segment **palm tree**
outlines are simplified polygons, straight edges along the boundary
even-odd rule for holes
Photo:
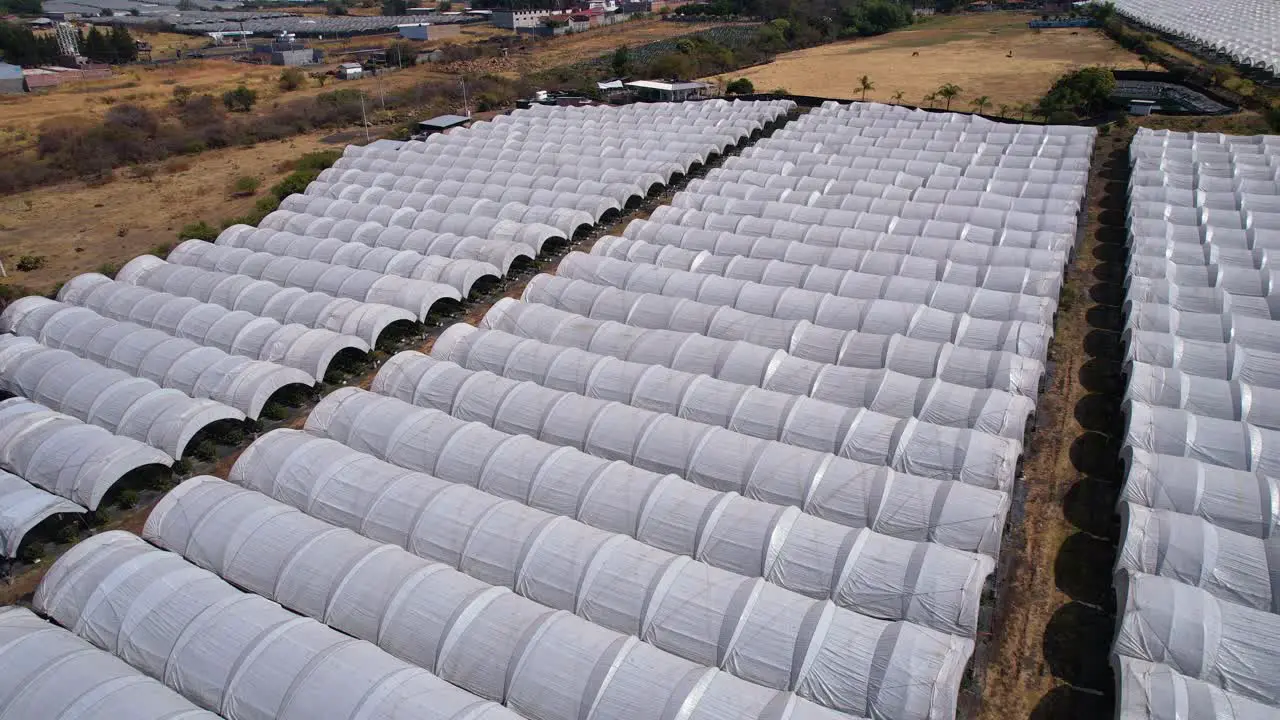
[[[859,84],[861,92],[861,100],[865,103],[867,92],[875,88],[875,84],[870,79],[868,75],[863,75],[859,80]]]
[[[922,98],[922,104],[926,104],[930,108],[932,109],[937,98],[936,93],[927,93]]]
[[[975,108],[975,111],[979,114],[985,114],[985,109],[991,106],[991,101],[989,96],[983,95],[971,101],[971,106]]]
[[[901,103],[904,98],[904,92],[901,90],[897,90],[892,94],[891,99],[896,103]]]
[[[951,83],[946,83],[936,91],[936,96],[946,101],[946,109],[949,111],[952,100],[961,94],[963,88]]]
[[[1007,118],[1010,110],[1010,106],[1006,104],[1000,104],[998,107],[1001,118]]]
[[[1020,113],[1020,121],[1025,122],[1028,115],[1034,110],[1034,106],[1030,103],[1024,102],[1019,105],[1017,109]]]

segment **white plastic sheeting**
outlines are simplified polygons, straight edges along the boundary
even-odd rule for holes
[[[914,277],[972,284],[990,274],[1008,278],[1000,289],[1017,292],[1020,287],[1037,288],[1039,292],[1026,292],[1053,297],[1060,282],[1059,276],[1066,261],[1066,252],[984,245],[958,240],[940,240],[893,233],[872,232],[862,233],[844,229],[827,239],[818,237],[793,240],[748,235],[640,220],[628,224],[622,235],[629,239],[693,250],[704,250],[716,255],[771,259],[849,270],[867,270],[878,266],[897,274],[901,268],[919,268],[908,274]]]
[[[1280,533],[1280,480],[1260,473],[1235,470],[1205,464],[1193,459],[1169,455],[1158,455],[1127,446],[1121,451],[1126,470],[1126,481],[1122,491],[1121,500],[1132,504],[1200,517],[1219,527],[1253,537],[1270,538]]]
[[[581,229],[582,213],[586,213],[590,225],[599,222],[606,213],[620,211],[622,206],[617,200],[603,196],[476,184],[456,188],[459,192],[433,191],[435,192],[390,190],[382,188],[370,188],[359,185],[312,182],[306,190],[306,196],[320,196],[397,207],[409,207],[420,210],[431,209],[445,211],[454,206],[453,200],[473,199],[503,204],[512,203],[532,207],[541,207],[547,210],[547,223],[572,234]]]
[[[1274,707],[1280,707],[1280,657],[1275,650],[1280,643],[1280,616],[1220,600],[1204,590],[1165,577],[1123,573],[1117,575],[1117,596],[1123,609],[1116,641],[1116,653],[1140,660],[1167,665],[1180,674],[1206,681],[1225,690]]]
[[[1222,690],[1212,684],[1179,674],[1168,667],[1117,655],[1113,660],[1117,675],[1118,705],[1116,715],[1117,720],[1185,720],[1202,718],[1217,720],[1280,720],[1280,708],[1270,707]]]
[[[1020,377],[1019,387],[1037,388],[1044,364],[1033,356],[1045,348],[1045,333],[1037,331],[1033,342],[1021,343],[1017,336],[994,337],[951,325],[942,327],[916,326],[908,336],[839,330],[819,326],[806,321],[767,317],[724,306],[699,303],[688,299],[637,293],[557,276],[539,275],[530,280],[521,299],[597,319],[612,320],[640,327],[684,331],[780,349],[798,357],[823,363],[866,368],[887,368],[920,378],[943,377],[953,382],[979,388],[991,387],[991,377]],[[886,318],[882,328],[889,332],[902,326],[902,318]],[[955,344],[949,339],[958,334]]]
[[[70,632],[44,621],[27,609],[19,607],[0,607],[0,716],[8,719],[37,718],[47,720],[218,720],[218,716],[200,709],[179,695],[115,657],[94,647]]]
[[[571,269],[585,279],[593,277],[608,278],[623,289],[653,288],[655,292],[667,286],[690,285],[698,280],[690,274],[715,276],[721,279],[704,279],[697,292],[700,299],[707,292],[761,293],[768,287],[781,287],[774,314],[798,303],[794,301],[784,302],[783,297],[814,298],[809,293],[828,294],[832,299],[814,300],[815,304],[832,303],[850,308],[849,313],[862,306],[848,301],[883,301],[881,305],[892,307],[892,303],[904,303],[967,316],[980,320],[1033,322],[1043,324],[1051,323],[1056,303],[1046,298],[904,279],[891,283],[881,276],[796,265],[778,268],[778,276],[766,278],[728,276],[713,265],[705,267],[696,262],[685,268],[636,262],[611,256],[609,246],[617,241],[628,246],[632,241],[606,235],[597,243],[590,255],[573,254],[567,259]]]
[[[557,175],[554,171],[543,174],[475,169],[442,170],[438,179],[407,176],[394,173],[381,173],[356,170],[327,169],[319,174],[316,183],[333,184],[347,184],[398,191],[484,197],[483,192],[489,192],[495,187],[512,189],[521,188],[531,191],[549,191],[601,196],[613,200],[619,208],[636,204],[643,200],[648,190],[635,182],[602,182],[595,180]]]
[[[744,435],[673,416],[545,388],[529,382],[519,383],[484,372],[474,372],[409,351],[388,360],[374,380],[373,391],[438,409],[465,420],[477,420],[503,431],[527,435],[555,444],[576,447],[599,457],[619,460],[658,472],[674,472],[699,485],[733,492],[780,505],[793,505],[815,515],[860,528],[873,498],[884,494],[883,484],[893,482],[903,494],[902,505],[959,492],[946,481],[899,473],[889,468]],[[1003,492],[976,505],[989,508],[1004,504]],[[989,517],[989,511],[974,516]]]
[[[433,212],[443,214],[467,214],[475,217],[498,218],[525,224],[539,223],[555,228],[562,238],[569,238],[582,231],[589,229],[595,220],[592,213],[567,207],[534,207],[514,201],[497,201],[481,198],[371,190],[341,196],[337,198],[317,195],[290,195],[281,204],[281,210],[327,214],[331,205],[336,208],[348,207],[343,202],[354,208],[377,207],[377,211],[370,211],[369,219],[391,225],[407,226],[413,217],[404,215],[403,211],[414,213]]]
[[[266,217],[259,225],[259,232],[286,232],[304,237],[337,239],[343,242],[361,243],[372,247],[411,251],[424,255],[477,260],[486,262],[500,269],[505,276],[518,258],[533,259],[537,253],[534,247],[524,243],[430,231],[391,227],[372,222],[332,218],[277,210]],[[218,237],[219,244],[230,231],[228,230]]]
[[[1020,440],[1035,404],[1027,396],[991,389],[978,389],[937,380],[925,380],[886,370],[869,370],[826,365],[790,356],[781,351],[738,341],[721,340],[692,333],[635,328],[610,321],[594,320],[548,307],[504,298],[490,308],[479,326],[560,346],[572,347],[643,364],[658,365],[794,395],[806,396],[847,407],[864,408],[896,417],[917,417],[931,423],[971,428]]]
[[[168,263],[246,276],[308,291],[321,292],[335,297],[398,307],[412,312],[420,320],[424,320],[436,304],[444,300],[461,301],[460,289],[442,283],[418,280],[340,265],[216,245],[198,240],[187,240],[169,252]]]
[[[0,331],[32,337],[47,347],[65,350],[108,367],[122,370],[135,377],[148,379],[163,387],[176,389],[191,397],[213,399],[241,411],[249,418],[256,419],[272,396],[281,389],[293,384],[314,385],[315,378],[306,372],[272,363],[235,355],[132,323],[113,320],[87,309],[36,296],[28,296],[11,303],[0,316]]]
[[[1280,185],[1275,182],[1280,145],[1275,137],[1246,138],[1140,129],[1130,147],[1132,177],[1128,208],[1130,263],[1126,288],[1126,429],[1124,455],[1128,475],[1120,506],[1126,532],[1117,567],[1117,593],[1123,613],[1115,648],[1117,655],[1167,666],[1165,685],[1184,692],[1182,704],[1163,698],[1154,703],[1161,718],[1178,709],[1220,717],[1275,718],[1280,710],[1280,546],[1275,545],[1280,522],[1280,418],[1272,407],[1280,397],[1280,345],[1272,306],[1267,237],[1280,227]],[[1121,697],[1121,706],[1151,707],[1153,702]],[[1273,707],[1268,713],[1247,702],[1234,703],[1233,695]],[[1120,692],[1147,692],[1136,682],[1126,687],[1122,674]],[[1188,683],[1192,677],[1218,689],[1209,691]]]
[[[295,432],[277,431],[261,438],[237,461],[230,480],[312,512],[343,527],[362,529],[370,535],[552,608],[576,614],[598,626],[638,638],[666,653],[645,653],[656,677],[681,677],[695,670],[675,657],[719,669],[766,688],[792,692],[844,713],[887,718],[953,718],[957,682],[973,642],[906,623],[877,620],[794,594],[764,581],[730,573],[466,487],[404,470],[330,441]],[[497,601],[519,626],[494,628],[512,642],[534,634],[527,602],[505,602]],[[556,624],[578,630],[565,636],[547,628],[563,651],[574,652],[573,634],[588,638],[594,628],[574,619]],[[342,566],[356,561],[374,543],[344,551],[338,538],[321,557],[343,556]],[[475,637],[455,642],[479,659],[501,652]],[[659,685],[648,689],[655,695],[654,710],[688,702]],[[189,504],[188,516],[217,525],[206,509],[220,501],[217,496]],[[578,687],[583,683],[539,676],[531,669],[531,685]],[[413,615],[442,616],[476,613],[453,607],[426,609]],[[241,511],[241,523],[220,522],[229,537],[243,534],[227,526],[261,522]],[[727,678],[711,682],[746,694],[752,687]],[[576,710],[567,716],[516,708],[528,717],[578,717]],[[266,582],[292,574],[268,564]],[[587,657],[557,665],[601,668]],[[277,550],[273,556],[304,566],[313,564]],[[639,682],[623,671],[614,677],[625,687]],[[501,697],[501,685],[486,692],[470,687],[483,697]],[[499,678],[508,674],[504,663],[493,669]],[[732,693],[710,705],[731,704]],[[546,607],[534,606],[534,616],[546,614]],[[456,596],[443,588],[432,595]],[[622,640],[611,633],[605,645]],[[432,647],[429,636],[415,640]]]
[[[83,638],[178,691],[189,700],[230,720],[354,720],[359,717],[382,720],[521,720],[517,714],[443,682],[426,671],[395,658],[370,643],[348,637],[313,620],[299,616],[260,596],[244,593],[213,574],[123,531],[108,531],[80,542],[50,568],[35,593],[34,607]]]
[[[565,232],[549,225],[536,222],[523,223],[516,220],[483,214],[473,215],[463,211],[446,213],[433,210],[418,211],[408,208],[395,209],[385,206],[319,197],[293,196],[299,200],[283,203],[280,211],[311,214],[324,217],[372,222],[389,227],[400,227],[404,229],[454,233],[461,236],[479,236],[487,239],[528,244],[540,253],[549,241],[564,242],[568,236]]]
[[[1158,575],[1200,588],[1225,601],[1272,613],[1280,613],[1280,538],[1260,539],[1218,528],[1199,518],[1163,510],[1155,510],[1125,503],[1121,507],[1123,538],[1117,568],[1131,572]]]
[[[1183,371],[1135,362],[1127,365],[1129,379],[1128,394],[1133,400],[1151,405],[1182,409],[1199,416],[1228,420],[1242,420],[1269,430],[1280,430],[1280,389],[1255,386],[1235,380],[1224,380],[1187,373]]]
[[[266,280],[170,263],[145,254],[127,263],[115,276],[117,282],[123,282],[222,306],[230,310],[239,310],[274,319],[285,324],[297,323],[309,327],[327,329],[340,334],[356,336],[372,346],[387,327],[396,322],[414,322],[418,317],[412,312],[401,308],[337,297],[320,292],[308,292],[299,288],[286,288]]]
[[[135,439],[178,459],[197,432],[216,421],[245,419],[243,412],[209,399],[194,399],[174,389],[163,389],[155,383],[78,357],[67,351],[48,348],[27,337],[0,334],[0,390],[20,395],[118,435]]]
[[[45,519],[59,513],[85,513],[86,509],[76,504],[40,489],[17,476],[0,470],[0,549],[7,558],[15,557],[26,534]],[[0,670],[6,665],[2,651],[0,651]],[[0,698],[0,709],[5,706],[4,700]]]
[[[710,708],[729,709],[742,718],[759,717],[771,703],[791,703],[794,718],[837,720],[840,715],[681,659],[643,643],[475,579],[452,568],[337,527],[262,494],[209,476],[188,480],[165,497],[149,517],[143,536],[238,585],[348,634],[370,642],[482,698],[500,702],[529,720],[577,720],[589,707],[601,719],[660,718],[666,707],[683,706],[700,715]],[[510,553],[475,551],[477,565],[491,558],[509,559]]]
[[[1026,269],[1015,269],[1009,273],[993,272],[990,266],[979,272],[973,269],[969,284],[941,282],[928,277],[912,277],[906,256],[881,253],[863,253],[858,263],[890,262],[894,266],[883,273],[844,269],[772,259],[715,255],[705,250],[700,251],[613,236],[604,236],[591,248],[591,254],[625,261],[649,263],[667,268],[717,275],[769,285],[791,286],[843,296],[867,299],[877,298],[926,303],[951,312],[968,312],[977,317],[992,319],[1051,319],[1057,304],[1055,298],[1039,294],[1042,288],[1026,286],[1033,277]],[[932,267],[932,276],[937,274],[938,263],[927,261],[916,265],[916,272],[923,272]],[[1009,290],[987,288],[984,284],[1014,288]],[[908,274],[899,275],[896,271],[905,264]],[[1042,285],[1052,287],[1047,279]]]
[[[168,455],[130,438],[112,434],[101,428],[52,410],[24,398],[16,397],[0,402],[0,466],[18,475],[33,485],[95,511],[105,493],[125,475],[150,465],[170,466],[173,461]]]
[[[376,248],[360,243],[346,243],[332,238],[320,239],[256,228],[245,225],[232,225],[221,233],[216,242],[218,247],[241,248],[251,251],[293,257],[366,270],[386,275],[395,275],[412,279],[441,283],[455,288],[465,297],[469,295],[474,284],[483,279],[498,279],[503,274],[496,266],[483,261],[421,254],[410,250],[394,250],[390,248]]]
[[[667,206],[661,206],[651,214],[650,219],[655,222],[755,236],[764,236],[816,244],[835,244],[842,237],[865,237],[869,234],[888,233],[925,238],[928,244],[937,246],[947,241],[1050,251],[1068,251],[1075,236],[1060,232],[985,227],[973,224],[973,212],[954,218],[908,218],[876,213],[856,213],[784,205],[776,217],[741,215]]]
[[[322,329],[312,329],[296,323],[287,324],[246,312],[229,310],[221,306],[112,280],[105,276],[94,273],[77,276],[64,284],[58,295],[59,301],[87,308],[103,316],[152,328],[236,355],[241,355],[302,370],[318,380],[322,380],[328,366],[338,353],[347,350],[365,353],[370,346],[359,338]]]
[[[693,558],[712,566],[750,577],[761,577],[789,590],[881,618],[907,620],[953,634],[971,635],[975,632],[981,589],[993,566],[989,558],[945,549],[940,544],[911,542],[862,529],[855,530],[786,508],[699,487],[679,478],[589,456],[575,449],[555,446],[525,436],[502,433],[479,423],[467,423],[438,411],[411,406],[398,400],[351,388],[336,391],[321,402],[308,420],[307,431],[337,440],[347,446],[389,462],[577,520],[602,530],[629,535],[652,547]],[[929,537],[935,541],[974,541],[953,526],[940,522]],[[980,523],[969,521],[967,529],[981,532]]]
[[[654,365],[630,362],[573,348],[566,348],[458,323],[445,331],[432,346],[432,356],[471,370],[487,371],[515,381],[530,380],[544,387],[625,404],[725,428],[741,434],[810,449],[937,478],[965,479],[968,483],[1005,490],[1010,486],[1021,448],[1019,440],[838,405],[782,392],[772,391]]]
[[[1274,75],[1280,74],[1280,14],[1275,5],[1265,0],[1195,0],[1171,4],[1157,0],[1118,0],[1115,4],[1117,11],[1159,31],[1199,44],[1207,51],[1225,54],[1235,62],[1246,67],[1264,70]]]

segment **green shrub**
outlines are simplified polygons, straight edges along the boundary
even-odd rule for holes
[[[45,266],[47,260],[45,256],[24,255],[20,257],[16,265],[17,270],[23,272],[29,272],[37,270]]]
[[[293,66],[283,69],[278,79],[278,83],[282,92],[290,92],[298,89],[304,85],[307,79],[306,74],[300,69]]]
[[[726,87],[726,92],[731,95],[748,94],[754,93],[754,86],[751,80],[744,78],[739,78],[728,83]]]
[[[233,90],[225,92],[222,96],[223,103],[228,110],[234,112],[247,112],[252,109],[257,100],[257,92],[248,88],[244,85],[240,85]]]
[[[30,542],[25,544],[19,554],[19,559],[23,562],[29,564],[33,564],[42,560],[45,556],[45,551],[44,544],[40,542]]]
[[[237,178],[231,183],[230,190],[230,194],[238,196],[244,196],[251,195],[257,191],[261,185],[262,181],[256,177],[246,175]]]
[[[197,239],[211,242],[217,238],[218,234],[218,230],[203,220],[198,222],[186,225],[178,232],[178,238],[180,241],[190,239]]]
[[[126,489],[119,494],[119,505],[125,509],[130,509],[136,506],[139,501],[139,494],[137,490],[131,489]]]

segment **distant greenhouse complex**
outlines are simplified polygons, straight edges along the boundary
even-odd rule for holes
[[[1185,0],[1178,2],[1163,0],[1113,0],[1118,12],[1142,24],[1194,44],[1210,54],[1218,54],[1238,64],[1263,71],[1271,75],[1280,75],[1280,5],[1270,0]]]

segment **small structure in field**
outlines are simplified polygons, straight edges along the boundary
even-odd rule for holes
[[[347,80],[359,79],[363,77],[364,71],[362,66],[359,63],[349,62],[340,64],[335,72],[338,79]]]
[[[706,98],[711,85],[707,83],[697,82],[638,80],[626,83],[638,99],[646,101],[671,102]]]

